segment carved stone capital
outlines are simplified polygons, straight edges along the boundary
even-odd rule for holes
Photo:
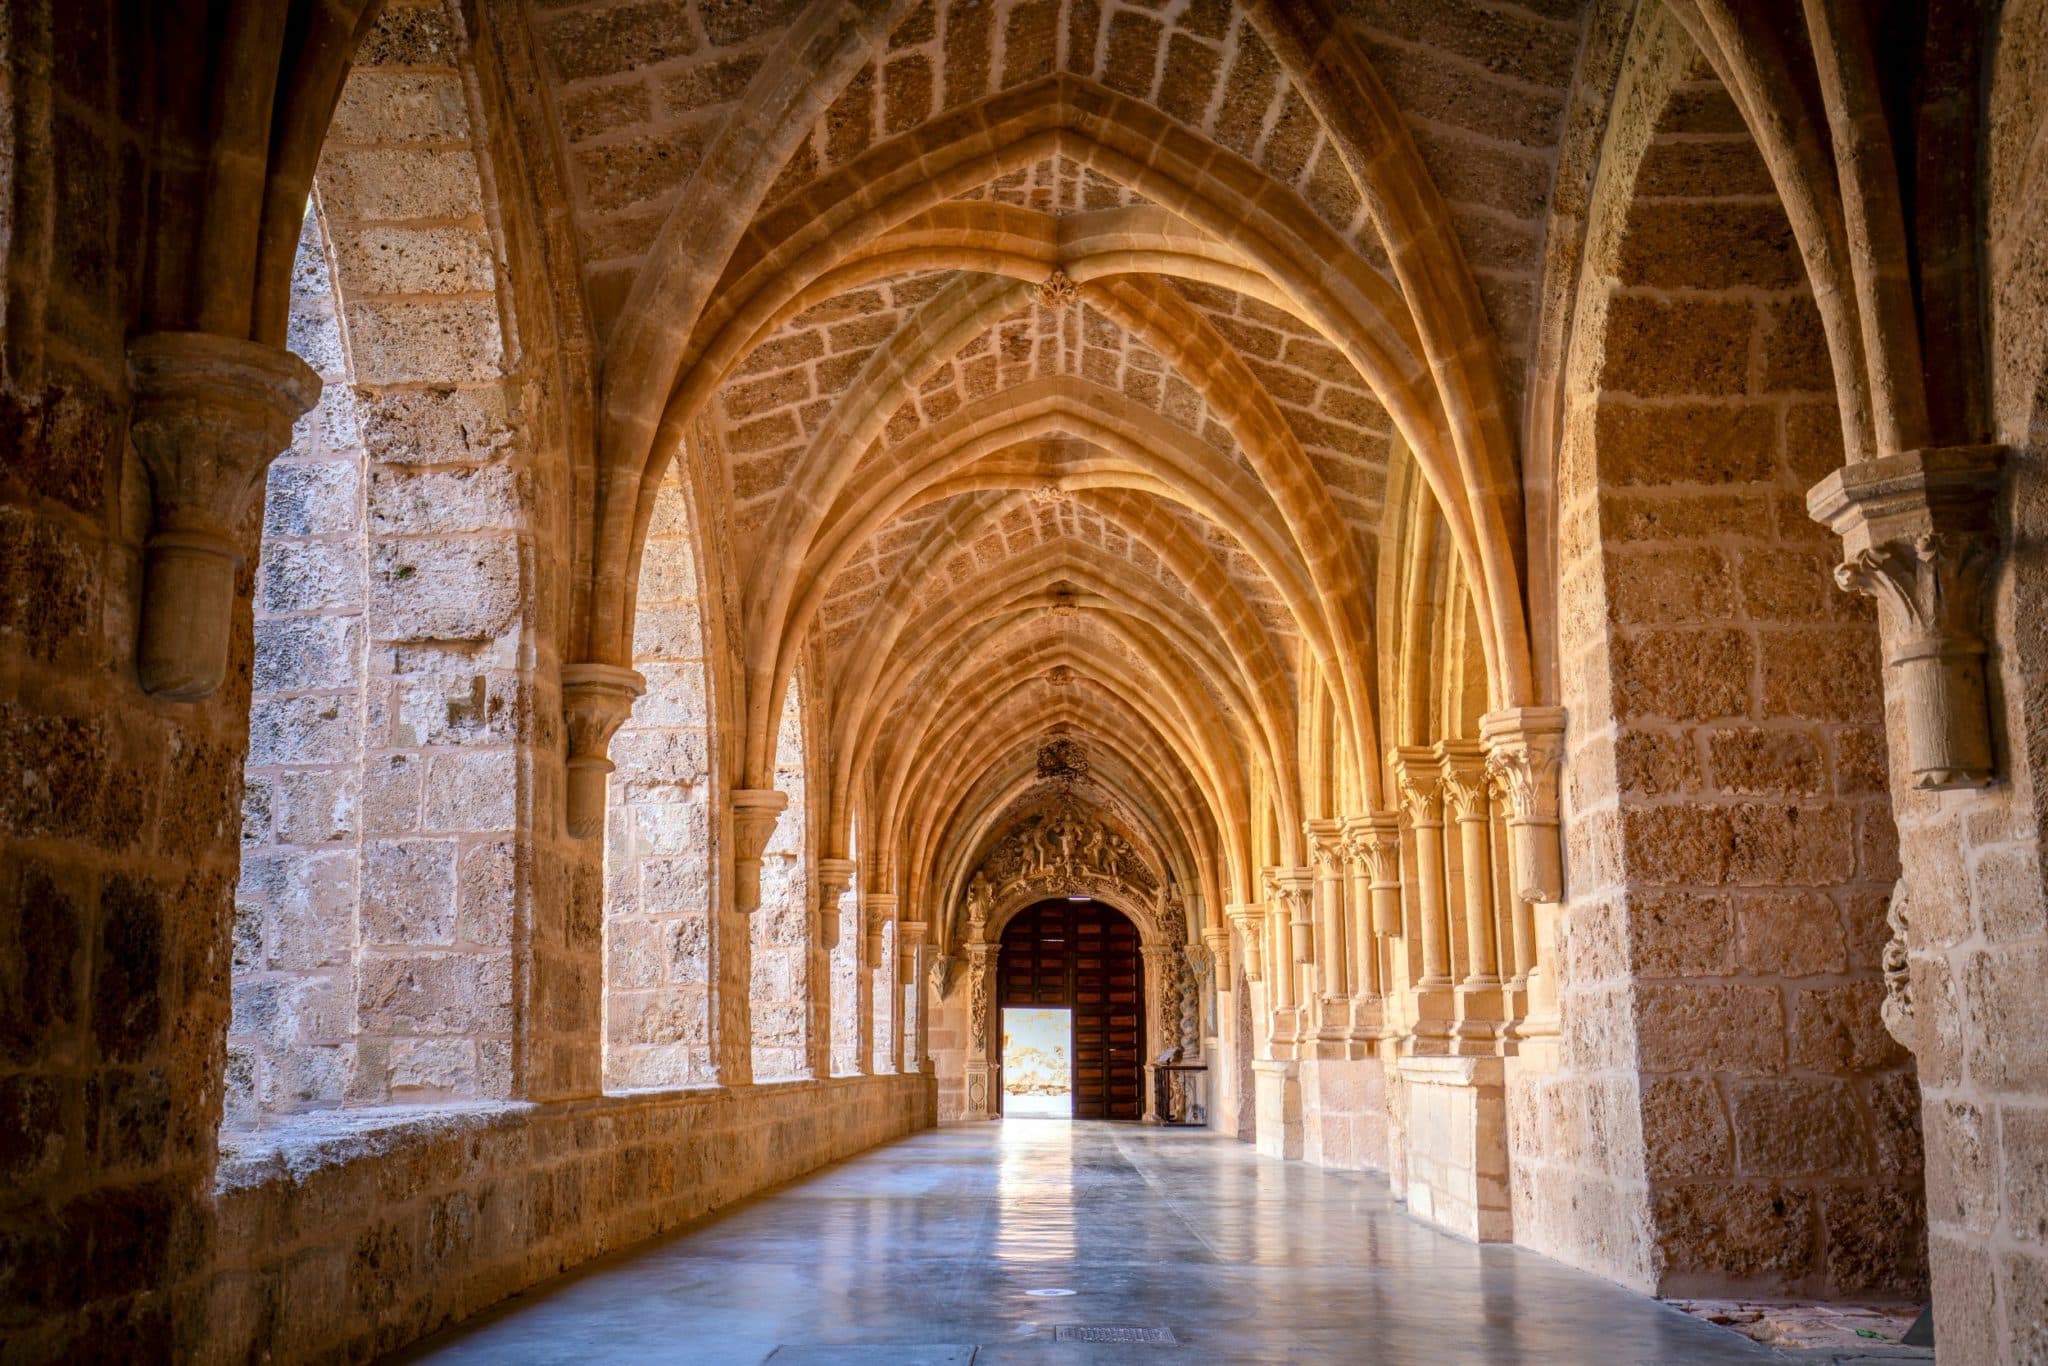
[[[1230,927],[1213,923],[1204,926],[1201,935],[1213,969],[1217,974],[1217,984],[1219,989],[1229,990],[1227,969],[1230,959]]]
[[[1314,869],[1306,867],[1268,869],[1267,882],[1273,893],[1278,910],[1285,915],[1289,929],[1293,960],[1298,963],[1314,962],[1314,930],[1313,901]]]
[[[1980,632],[1984,582],[1999,550],[1993,515],[2006,450],[1999,446],[1972,446],[1911,451],[1850,465],[1817,484],[1808,494],[1808,512],[1843,538],[1845,558],[1835,574],[1843,588],[1873,596],[1887,605],[1891,623],[1889,657],[1906,720],[1909,768],[1915,788],[1937,790],[1985,786],[1995,779],[1984,670],[1985,643]]]
[[[760,871],[763,854],[789,798],[777,789],[734,789],[731,794],[734,841],[734,903],[736,909],[750,914],[760,907]]]
[[[1344,824],[1340,818],[1304,820],[1303,830],[1309,841],[1311,858],[1316,874],[1324,879],[1341,877],[1346,858]]]
[[[1565,710],[1558,707],[1522,707],[1493,712],[1481,717],[1481,733],[1487,756],[1488,771],[1506,800],[1512,887],[1515,896],[1524,901],[1554,903],[1563,895],[1559,811],[1559,785],[1564,743]]]
[[[1224,908],[1226,917],[1244,940],[1244,966],[1246,977],[1251,981],[1263,981],[1263,956],[1261,938],[1266,907],[1257,903],[1231,903]]]
[[[1446,815],[1455,822],[1486,820],[1488,813],[1488,788],[1485,753],[1477,742],[1462,740],[1445,740],[1434,746],[1441,769],[1441,792]]]
[[[840,939],[841,911],[840,903],[845,893],[852,887],[857,866],[852,859],[821,857],[816,863],[818,932],[819,946],[828,951],[836,948]]]
[[[140,334],[128,343],[132,441],[150,479],[153,524],[147,541],[137,654],[138,676],[146,693],[179,701],[209,697],[225,678],[234,609],[235,575],[243,555],[237,536],[270,463],[289,446],[294,422],[318,400],[322,381],[301,359],[282,348],[208,332]]]
[[[1413,826],[1441,826],[1443,819],[1442,776],[1439,757],[1434,746],[1401,746],[1391,751],[1390,760],[1402,809]]]
[[[1399,813],[1389,811],[1345,818],[1344,824],[1346,852],[1350,859],[1363,867],[1372,887],[1398,885],[1400,878]]]
[[[607,781],[615,766],[608,753],[609,744],[645,688],[645,678],[632,668],[598,663],[581,663],[564,666],[561,677],[562,701],[567,741],[567,824],[570,835],[582,839],[601,832],[604,821]]]
[[[866,939],[865,965],[870,968],[882,967],[886,927],[895,918],[898,900],[895,894],[869,893],[864,896]]]

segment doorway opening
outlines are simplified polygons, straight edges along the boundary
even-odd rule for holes
[[[1072,1037],[1072,1010],[1010,1007],[1003,1009],[1002,1049],[1003,1113],[1008,1118],[1070,1118],[1073,1114]]]
[[[1002,1110],[1005,1117],[1042,1114],[1049,1099],[1012,1087],[1039,1083],[1012,1072],[1012,1014],[1064,1017],[1069,1077],[1068,1112],[1073,1118],[1138,1120],[1143,1113],[1142,976],[1138,929],[1115,908],[1090,900],[1065,899],[1042,902],[1019,913],[1004,929],[1000,954],[998,1004],[1003,1013]],[[1058,1022],[1050,1017],[1037,1028],[1058,1030]]]

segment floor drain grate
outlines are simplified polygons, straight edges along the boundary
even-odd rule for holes
[[[1178,1340],[1170,1328],[1163,1326],[1093,1325],[1063,1324],[1056,1326],[1055,1340],[1061,1342],[1162,1345],[1178,1345]]]

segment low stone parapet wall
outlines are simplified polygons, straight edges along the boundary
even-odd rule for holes
[[[202,1360],[364,1360],[389,1352],[583,1262],[675,1229],[692,1218],[935,1122],[932,1079],[912,1074],[623,1095],[549,1104],[488,1104],[420,1110],[338,1111],[306,1116],[285,1127],[227,1139],[212,1212],[212,1270],[174,1318],[182,1355]]]

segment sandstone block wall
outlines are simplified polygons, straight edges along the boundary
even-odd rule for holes
[[[1921,1283],[1920,1157],[1911,1062],[1879,1022],[1884,907],[1899,865],[1888,800],[1877,625],[1868,605],[1831,584],[1832,539],[1805,514],[1804,491],[1841,460],[1839,429],[1819,327],[1790,233],[1762,162],[1727,94],[1700,67],[1675,87],[1641,161],[1598,362],[1566,468],[1566,666],[1574,717],[1567,780],[1572,886],[1559,946],[1565,1010],[1560,1066],[1518,1094],[1518,1235],[1641,1284],[1681,1293],[1916,1294]]]

